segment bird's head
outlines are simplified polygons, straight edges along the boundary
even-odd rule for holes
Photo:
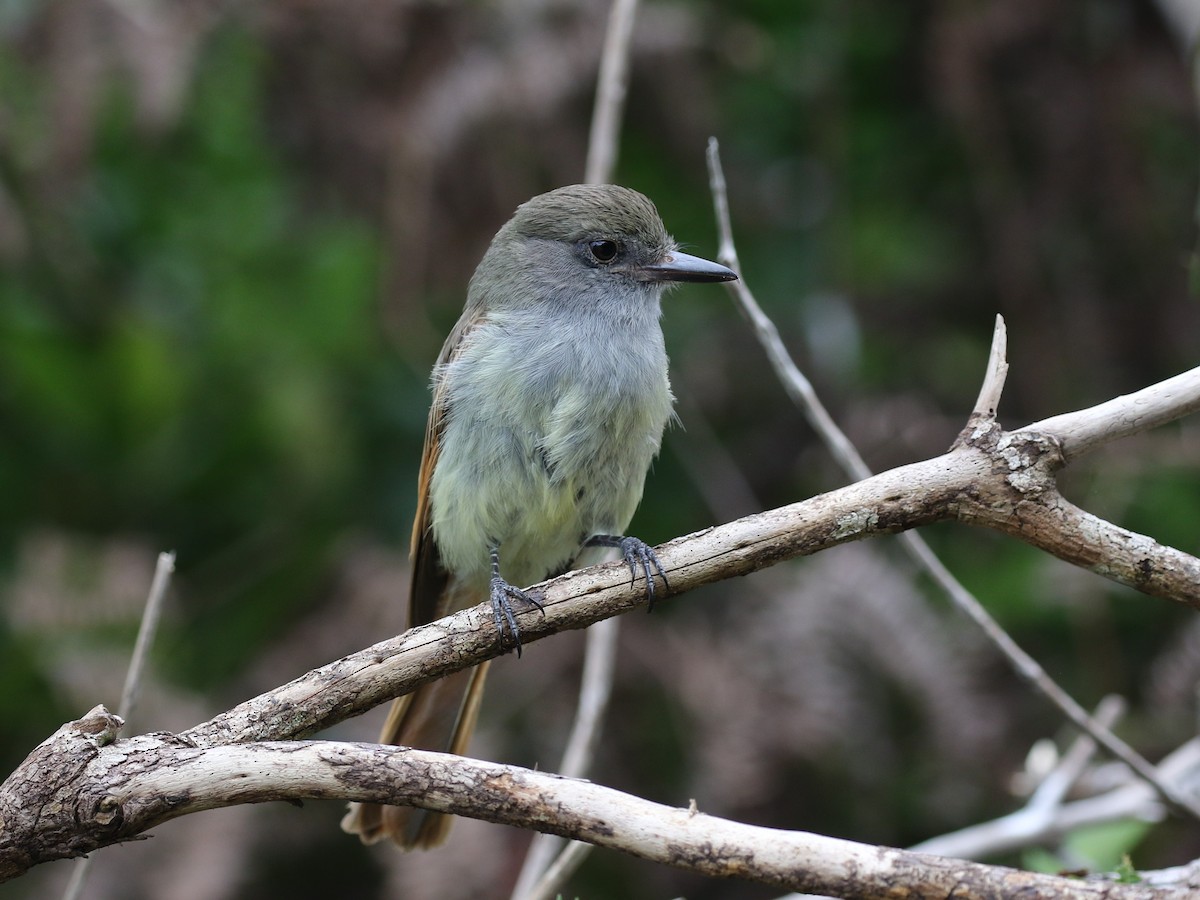
[[[499,231],[478,269],[473,287],[502,290],[505,302],[538,302],[550,299],[565,299],[599,291],[614,297],[659,296],[665,285],[674,282],[723,282],[738,277],[729,268],[679,251],[651,201],[638,192],[616,185],[571,185],[535,197],[520,206],[507,224]]]

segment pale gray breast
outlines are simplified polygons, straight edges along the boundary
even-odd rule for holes
[[[480,325],[468,337],[462,353],[443,372],[452,408],[439,467],[455,471],[453,479],[434,478],[432,498],[437,538],[447,562],[454,568],[474,568],[486,555],[486,541],[499,540],[502,560],[509,559],[515,580],[540,579],[553,567],[569,561],[585,537],[595,532],[618,533],[626,527],[641,496],[645,476],[671,412],[666,357],[655,304],[647,310],[644,298],[637,317],[610,318],[585,309],[579,316],[528,316],[507,312]]]

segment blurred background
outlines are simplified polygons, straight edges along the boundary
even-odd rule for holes
[[[177,729],[403,628],[408,543],[431,363],[462,305],[467,281],[490,236],[528,196],[581,178],[607,4],[574,0],[302,0],[240,4],[215,0],[8,0],[0,5],[0,766],[6,773],[59,725],[102,701],[114,709],[158,550],[179,553],[168,613],[134,731]],[[1011,371],[999,418],[1008,427],[1102,401],[1196,366],[1200,313],[1194,296],[1198,125],[1183,22],[1150,1],[1086,0],[645,2],[639,14],[617,180],[654,197],[669,228],[691,253],[717,252],[703,157],[707,136],[719,136],[746,278],[830,408],[876,470],[944,452],[966,419],[981,380],[995,313],[1008,320]],[[748,822],[902,846],[1019,807],[1013,781],[1033,741],[1072,734],[913,570],[891,539],[847,547],[701,591],[623,620],[620,675],[594,780],[653,799]],[[338,803],[222,810],[166,824],[150,839],[100,853],[87,898],[506,897],[529,838],[519,830],[460,821],[447,848],[421,856],[363,847],[338,831]],[[793,408],[722,290],[682,288],[668,299],[664,323],[682,424],[669,432],[631,531],[652,543],[839,486],[844,480]],[[925,531],[959,577],[1086,707],[1117,691],[1132,705],[1118,731],[1154,760],[1195,733],[1200,632],[1195,613],[1125,591],[1010,540],[957,525]],[[1113,445],[1070,469],[1063,488],[1085,508],[1194,554],[1200,551],[1200,427],[1194,419]],[[572,717],[583,640],[569,633],[494,667],[474,755],[554,770]],[[596,850],[563,894],[582,897],[769,898],[778,891],[700,878]],[[1048,865],[1165,866],[1200,856],[1200,825],[1174,820],[1151,829],[1127,824],[1055,852]],[[71,868],[60,862],[0,888],[2,897],[57,897]],[[373,740],[379,715],[343,724],[330,737]]]

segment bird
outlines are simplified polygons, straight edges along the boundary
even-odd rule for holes
[[[520,585],[531,585],[618,550],[635,579],[645,577],[648,602],[655,601],[655,575],[668,585],[661,564],[650,546],[624,533],[641,498],[645,478],[674,410],[660,316],[662,294],[675,282],[726,282],[738,277],[729,267],[680,252],[651,201],[638,191],[612,184],[579,184],[558,188],[523,202],[495,236],[470,280],[464,311],[444,343],[431,374],[432,398],[419,473],[417,506],[411,542],[410,628],[489,600],[501,645],[522,649],[514,607],[538,604]],[[488,662],[419,687],[394,701],[379,742],[463,754],[476,723]],[[413,807],[352,803],[341,827],[369,844],[388,839],[405,849],[428,849],[446,840],[452,817]]]

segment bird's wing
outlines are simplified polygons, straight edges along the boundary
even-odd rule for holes
[[[409,610],[409,628],[429,622],[450,613],[448,583],[451,575],[444,569],[431,530],[430,483],[437,463],[446,416],[446,387],[443,380],[435,379],[432,402],[428,419],[419,474],[417,504],[410,549],[412,573]],[[484,318],[483,310],[467,308],[448,336],[438,357],[435,372],[459,353],[468,334]]]

